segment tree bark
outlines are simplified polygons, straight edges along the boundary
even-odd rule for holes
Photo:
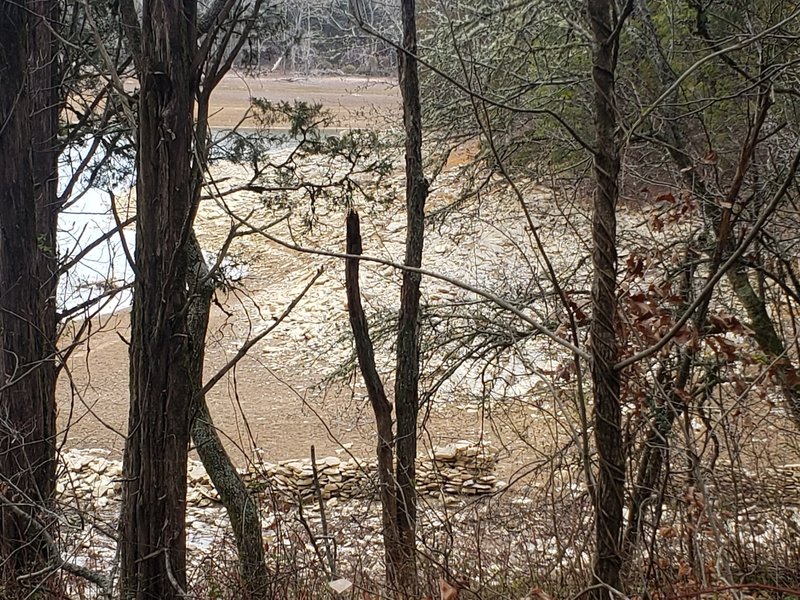
[[[345,280],[349,320],[353,332],[358,362],[375,418],[378,436],[376,451],[378,466],[386,572],[386,584],[389,591],[403,589],[403,582],[400,576],[400,567],[403,557],[400,547],[397,516],[397,486],[394,474],[394,434],[392,424],[391,407],[375,364],[374,350],[361,300],[359,277],[359,258],[347,258],[345,266]],[[351,210],[346,219],[347,236],[346,247],[347,254],[357,256],[362,254],[362,244],[358,214]]]
[[[188,315],[188,329],[192,345],[191,374],[193,403],[191,425],[191,436],[199,456],[217,491],[229,517],[238,555],[238,562],[243,591],[243,600],[258,600],[268,598],[270,577],[265,560],[259,508],[225,450],[214,424],[202,391],[206,335],[214,286],[213,279],[208,279],[209,272],[196,237],[192,232],[187,246],[189,265],[189,288],[192,293]]]
[[[120,527],[121,560],[120,581],[122,598],[167,599],[183,597],[186,584],[185,512],[186,508],[186,478],[191,400],[191,343],[187,325],[187,265],[186,246],[191,230],[194,211],[194,187],[191,175],[194,97],[197,83],[192,61],[196,43],[196,1],[145,0],[142,13],[141,46],[137,63],[140,87],[137,165],[137,218],[134,296],[131,318],[129,427],[124,456],[123,504]]]
[[[618,197],[619,151],[616,135],[617,120],[615,96],[616,38],[612,34],[615,28],[610,0],[588,0],[588,12],[593,38],[593,59],[592,76],[594,88],[593,112],[596,137],[594,159],[595,191],[592,230],[592,249],[593,270],[591,339],[592,377],[594,400],[594,432],[599,462],[595,500],[595,552],[593,572],[593,598],[613,598],[608,588],[620,589],[622,560],[621,549],[622,516],[625,473],[621,426],[620,373],[615,367],[618,355],[618,340],[615,326],[617,273],[616,206]]]
[[[31,99],[27,83],[27,55],[30,44],[28,7],[6,2],[0,9],[0,75],[4,84],[0,87],[0,148],[3,158],[0,162],[0,353],[0,473],[3,477],[3,493],[15,502],[30,508],[38,499],[36,457],[28,443],[42,437],[42,424],[30,399],[38,397],[37,379],[31,372],[35,367],[38,354],[35,328],[37,296],[35,281],[29,276],[36,264],[36,229],[30,132]],[[21,545],[25,542],[25,526],[5,510],[2,525],[4,558],[14,551],[22,559]]]
[[[395,389],[395,403],[397,419],[396,441],[397,521],[401,562],[398,566],[398,577],[403,583],[401,598],[415,598],[419,595],[416,563],[416,507],[415,466],[417,451],[417,423],[419,404],[419,310],[421,277],[419,273],[404,271],[401,292],[397,343]],[[402,96],[405,134],[406,204],[407,223],[404,265],[421,268],[424,237],[424,209],[429,187],[424,175],[422,159],[422,129],[419,82],[416,56],[417,52],[417,40],[415,0],[403,0],[401,4],[403,35],[402,50],[399,57],[400,87]]]
[[[50,498],[55,491],[56,377],[57,312],[58,264],[57,235],[58,217],[61,210],[61,201],[58,194],[58,159],[61,149],[58,137],[58,122],[61,103],[57,63],[58,49],[54,33],[58,22],[58,3],[50,0],[34,0],[32,9],[35,19],[32,35],[31,68],[30,76],[32,96],[31,134],[38,259],[36,275],[39,292],[39,320],[37,328],[42,340],[40,364],[37,370],[42,397],[39,405],[44,436],[39,461],[43,465],[39,475],[39,485],[44,497]]]
[[[22,511],[0,510],[0,562],[7,570],[5,579],[13,583],[13,575],[33,569],[39,561],[47,560],[45,542],[30,525],[30,520],[39,517],[41,506],[51,499],[54,489],[55,368],[54,361],[55,313],[55,252],[57,129],[58,110],[54,82],[53,6],[45,2],[32,1],[0,5],[0,155],[0,334],[0,491]],[[29,585],[39,585],[39,580],[31,579]],[[5,588],[8,594],[16,593],[12,587]]]

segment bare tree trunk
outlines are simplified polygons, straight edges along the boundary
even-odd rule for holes
[[[57,48],[54,32],[58,22],[58,3],[50,0],[34,0],[33,11],[36,21],[33,28],[33,45],[31,55],[31,83],[33,112],[31,116],[34,189],[36,212],[38,263],[36,274],[39,288],[39,317],[38,329],[42,339],[41,360],[37,372],[40,379],[41,393],[40,409],[44,436],[40,459],[42,467],[39,477],[39,486],[45,498],[50,498],[55,490],[56,375],[56,343],[58,270],[57,227],[61,205],[58,193],[58,158],[61,149],[58,138],[58,125],[60,98],[56,65]]]
[[[402,562],[399,566],[398,575],[404,584],[401,597],[417,598],[418,586],[416,563],[416,511],[415,464],[417,452],[417,421],[419,405],[419,330],[420,274],[405,270],[402,283],[398,329],[395,386],[395,401],[397,420],[396,445],[396,473],[398,489],[397,510],[397,525]],[[402,51],[399,56],[400,80],[405,128],[406,208],[407,217],[405,265],[420,268],[422,261],[424,234],[424,209],[429,187],[424,175],[422,159],[422,131],[419,83],[416,57],[417,43],[415,0],[403,0],[401,4],[403,32]]]
[[[131,316],[129,428],[124,457],[123,506],[122,510],[120,583],[122,598],[167,599],[183,597],[186,584],[185,528],[186,478],[191,400],[191,344],[187,324],[187,266],[186,245],[191,231],[194,209],[194,185],[191,174],[194,96],[197,85],[193,59],[196,42],[196,1],[170,2],[163,0],[145,0],[143,5],[140,54],[137,62],[140,90],[137,166],[137,233],[133,311]]]
[[[192,344],[191,369],[193,405],[192,409],[191,436],[199,456],[217,491],[229,517],[238,555],[238,562],[244,595],[242,600],[256,600],[269,598],[269,572],[266,566],[261,529],[261,516],[256,502],[251,496],[244,482],[231,461],[216,430],[202,391],[206,335],[214,286],[196,237],[192,232],[187,248],[190,272],[189,279],[189,288],[192,293],[188,319],[188,329]]]
[[[396,357],[395,387],[394,391],[397,420],[396,435],[392,429],[391,408],[375,366],[374,353],[361,303],[358,279],[359,259],[350,258],[346,265],[346,282],[350,320],[354,335],[359,362],[376,418],[378,433],[378,462],[380,477],[385,551],[387,568],[386,581],[389,593],[398,598],[417,598],[419,585],[416,564],[416,489],[417,421],[419,405],[419,330],[420,274],[404,270],[401,292]],[[406,202],[407,222],[405,266],[421,267],[424,236],[424,210],[428,192],[428,184],[424,176],[422,158],[422,130],[419,83],[416,58],[417,42],[414,0],[404,0],[401,4],[403,31],[402,49],[400,53],[400,86],[403,99],[406,155]],[[360,255],[362,250],[358,216],[352,211],[347,218],[347,254]]]
[[[609,598],[613,596],[605,586],[618,590],[622,584],[620,574],[622,565],[621,540],[625,472],[621,426],[620,373],[615,367],[618,355],[618,341],[615,325],[617,272],[616,207],[618,196],[619,152],[616,131],[617,121],[615,95],[616,41],[611,0],[588,0],[588,11],[593,37],[594,120],[596,135],[594,159],[595,189],[592,231],[593,251],[593,270],[591,341],[592,375],[594,402],[594,431],[599,463],[595,500],[595,553],[593,570],[594,598]]]
[[[374,350],[361,300],[359,277],[359,260],[355,258],[348,258],[345,267],[345,279],[348,307],[348,313],[355,344],[358,361],[375,417],[378,437],[376,452],[378,465],[386,571],[386,583],[389,590],[401,590],[404,582],[400,578],[399,566],[402,562],[397,525],[397,485],[395,480],[393,455],[394,439],[391,414],[392,408],[386,396],[384,388],[375,364]],[[358,214],[352,211],[347,215],[347,253],[356,257],[362,253],[362,244]]]
[[[4,3],[0,8],[0,135],[0,306],[0,491],[21,509],[22,513],[3,510],[0,514],[0,563],[13,574],[33,568],[38,561],[47,560],[43,555],[44,541],[35,539],[38,532],[23,515],[37,519],[41,506],[51,499],[54,488],[55,369],[54,364],[56,260],[55,233],[57,214],[57,95],[55,85],[53,25],[54,3],[39,1]],[[30,585],[38,585],[40,580],[29,580]],[[7,586],[6,592],[11,595],[15,591]]]

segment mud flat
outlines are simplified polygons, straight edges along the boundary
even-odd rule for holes
[[[382,129],[400,126],[401,108],[399,89],[394,81],[385,78],[325,77],[301,77],[276,75],[260,77],[248,77],[232,74],[224,78],[212,95],[210,111],[211,126],[222,128],[230,128],[240,123],[245,127],[255,126],[253,118],[245,118],[252,98],[261,98],[273,102],[287,102],[302,101],[322,104],[333,116],[332,128],[375,128]]]

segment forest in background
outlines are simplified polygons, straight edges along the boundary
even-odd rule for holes
[[[373,76],[395,76],[397,71],[397,56],[390,40],[396,40],[400,27],[398,0],[390,0],[360,3],[361,17],[368,26],[385,36],[385,40],[367,32],[352,17],[351,2],[347,0],[302,0],[295,2],[284,2],[276,4],[271,11],[264,11],[261,22],[255,26],[241,52],[238,60],[243,68],[261,73],[270,72],[301,74],[337,74]]]

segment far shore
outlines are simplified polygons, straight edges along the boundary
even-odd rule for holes
[[[275,75],[255,77],[247,77],[236,74],[229,74],[220,83],[212,94],[210,110],[210,125],[215,128],[232,128],[238,124],[245,127],[255,126],[252,118],[247,116],[251,98],[261,98],[274,102],[287,102],[302,101],[321,104],[334,117],[328,128],[334,129],[361,128],[385,128],[400,124],[401,106],[399,90],[395,82],[385,78],[369,78],[334,76],[287,76]]]

